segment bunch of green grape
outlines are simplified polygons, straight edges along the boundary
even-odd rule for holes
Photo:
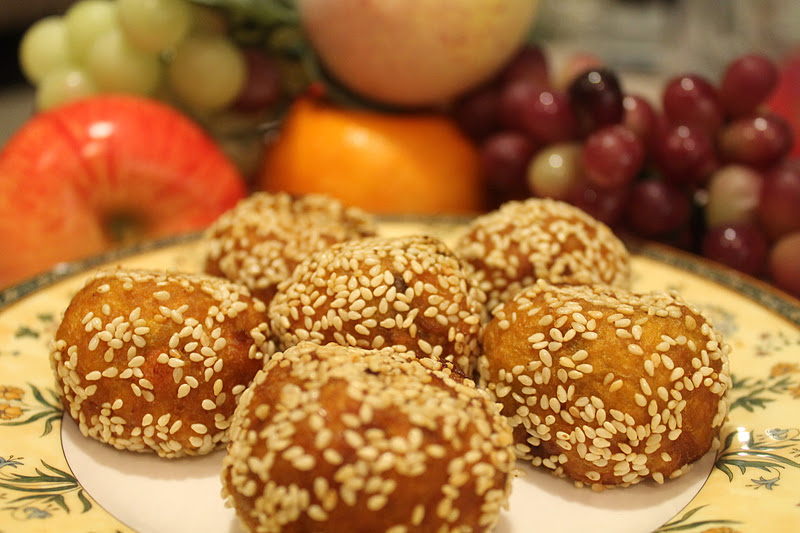
[[[24,75],[36,88],[36,108],[43,110],[74,99],[100,93],[123,93],[144,95],[170,100],[197,114],[204,114],[229,108],[247,96],[254,66],[246,51],[233,40],[227,30],[224,16],[185,0],[80,0],[69,7],[63,16],[54,15],[38,20],[24,34],[19,47],[19,60]]]

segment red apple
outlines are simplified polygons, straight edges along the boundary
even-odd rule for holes
[[[17,131],[0,153],[0,288],[48,269],[58,263],[96,254],[119,244],[141,239],[167,236],[204,228],[247,194],[243,180],[234,166],[200,127],[180,113],[164,104],[139,97],[107,95],[78,101],[35,115]]]
[[[534,0],[418,0],[414,1],[380,0],[298,0],[297,5],[303,27],[322,63],[337,80],[360,95],[384,103],[403,106],[425,106],[442,102],[465,92],[498,72],[525,40],[533,20],[538,2]]]

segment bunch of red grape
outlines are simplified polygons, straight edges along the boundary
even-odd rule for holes
[[[663,85],[659,106],[640,95],[625,93],[615,72],[607,67],[590,67],[562,85],[555,82],[543,49],[531,44],[520,51],[495,79],[464,96],[453,108],[454,119],[478,143],[493,203],[529,196],[553,197],[575,204],[618,231],[677,245],[755,276],[770,275],[777,285],[800,295],[800,161],[789,160],[794,135],[785,120],[764,106],[780,75],[773,61],[759,54],[744,55],[730,62],[718,84],[694,73],[675,76]]]

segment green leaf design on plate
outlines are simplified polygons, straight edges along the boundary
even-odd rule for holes
[[[0,426],[20,426],[42,421],[44,425],[42,436],[49,434],[53,428],[53,423],[61,419],[63,410],[59,394],[53,389],[40,389],[34,385],[28,384],[35,403],[26,403],[21,399],[16,399],[17,394],[8,399],[9,404],[1,404],[8,408],[3,412],[10,412],[12,407],[16,407],[16,412],[0,421]],[[15,387],[0,386],[0,390],[22,390]]]
[[[689,510],[682,515],[673,519],[656,530],[656,533],[661,533],[681,531],[688,531],[709,526],[717,526],[724,525],[739,524],[740,522],[731,520],[719,519],[707,519],[696,521],[690,521],[695,515],[707,506],[703,505]]]
[[[73,499],[79,503],[80,511],[84,513],[92,509],[93,504],[86,494],[83,488],[72,474],[48,464],[44,460],[40,460],[42,466],[34,469],[35,474],[26,474],[1,468],[7,464],[0,465],[0,488],[8,492],[4,495],[5,503],[2,510],[16,511],[34,505],[49,507],[55,506],[67,513],[72,512],[74,503]],[[13,466],[17,468],[23,464],[17,460]],[[41,513],[49,515],[46,510],[36,509]]]
[[[732,399],[730,409],[742,408],[752,413],[757,409],[765,409],[769,403],[776,401],[780,396],[790,394],[800,386],[796,371],[788,373],[774,373],[765,378],[755,379],[748,377],[740,379],[733,375],[731,377],[733,385],[731,393]]]
[[[750,431],[740,430],[734,430],[726,437],[715,464],[716,468],[724,473],[730,481],[734,481],[736,469],[744,476],[749,470],[755,470],[770,474],[769,479],[762,476],[750,480],[753,484],[748,486],[756,489],[764,487],[768,490],[778,487],[782,472],[787,467],[800,468],[800,463],[787,455],[800,456],[800,429],[794,428],[785,429],[781,428],[774,428],[757,435]]]

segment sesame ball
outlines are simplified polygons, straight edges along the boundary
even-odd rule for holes
[[[515,463],[511,430],[496,404],[448,364],[431,359],[420,359],[399,345],[376,350],[305,342],[274,355],[244,394],[232,420],[231,441],[222,466],[223,495],[234,508],[244,529],[251,532],[302,531],[326,532],[383,531],[423,532],[490,531],[507,505]]]
[[[483,297],[468,279],[462,264],[444,243],[433,237],[412,235],[397,237],[376,237],[341,243],[309,257],[296,268],[292,276],[280,286],[269,308],[270,324],[281,350],[305,340],[324,344],[333,342],[343,345],[373,348],[399,344],[421,356],[446,359],[468,375],[472,372],[479,350]]]
[[[583,284],[602,283],[626,287],[629,283],[630,273],[629,255],[624,245],[607,226],[576,207],[564,202],[543,198],[531,198],[524,201],[511,201],[493,211],[475,218],[458,238],[453,248],[474,270],[474,275],[480,287],[487,295],[486,307],[489,311],[538,279],[544,279],[552,283]]]
[[[246,288],[216,277],[140,270],[100,270],[75,294],[64,313],[53,343],[51,358],[65,410],[77,423],[82,434],[121,449],[155,453],[164,458],[206,454],[224,445],[228,439],[227,427],[239,397],[274,349],[265,320],[265,303],[251,297]]]
[[[648,478],[660,483],[683,474],[693,463],[718,444],[718,433],[729,412],[728,390],[731,386],[728,360],[730,348],[703,314],[674,293],[636,292],[605,286],[555,286],[541,280],[498,307],[484,334],[484,353],[479,363],[480,383],[501,403],[514,431],[518,457],[595,488],[632,485]]]
[[[319,194],[292,196],[286,193],[255,192],[220,217],[206,232],[207,254],[205,270],[211,274],[227,278],[250,288],[254,295],[268,304],[276,289],[277,283],[287,278],[299,262],[312,252],[324,249],[335,243],[376,234],[376,224],[370,216],[359,209],[345,207],[338,200]]]

